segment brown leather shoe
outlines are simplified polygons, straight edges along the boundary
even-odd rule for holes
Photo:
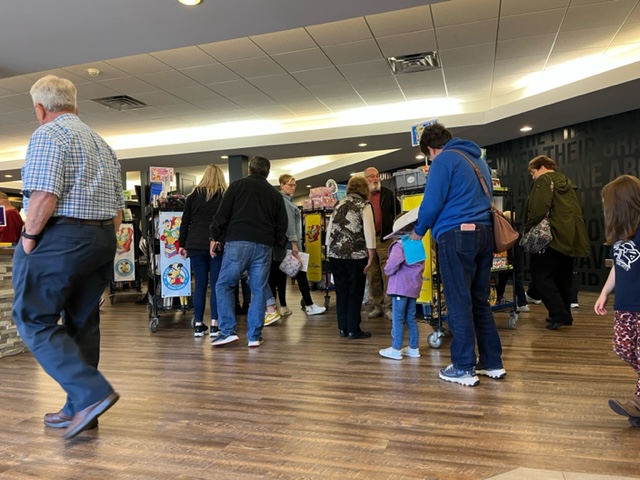
[[[376,318],[383,316],[383,311],[381,307],[376,305],[372,309],[367,315],[367,317],[371,319]]]
[[[52,428],[67,428],[71,422],[72,417],[65,414],[61,411],[54,413],[48,413],[44,415],[44,422],[45,426]],[[96,419],[91,424],[87,426],[86,430],[93,429],[98,426],[98,420]]]
[[[102,414],[115,404],[120,398],[116,392],[112,392],[104,398],[80,411],[76,412],[72,419],[63,438],[67,440],[73,438],[81,432],[88,429],[92,423]]]

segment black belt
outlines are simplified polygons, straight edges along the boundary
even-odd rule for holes
[[[80,219],[68,217],[50,217],[48,221],[47,220],[47,225],[96,225],[98,226],[113,225],[113,219],[102,220],[98,220]]]

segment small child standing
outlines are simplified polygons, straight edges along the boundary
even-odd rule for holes
[[[416,358],[420,356],[418,345],[418,327],[415,319],[416,301],[420,294],[424,265],[423,261],[412,264],[406,262],[401,240],[396,240],[390,245],[388,259],[383,271],[388,277],[387,293],[392,299],[392,346],[388,348],[379,350],[379,354],[383,357],[400,360],[403,355]],[[404,331],[403,327],[406,322],[409,335],[409,346],[401,349]]]
[[[638,376],[634,397],[628,401],[609,400],[609,405],[615,413],[627,417],[632,426],[640,427],[640,298],[638,294],[640,286],[640,178],[628,175],[622,175],[603,187],[602,194],[606,243],[612,244],[611,254],[614,264],[594,306],[595,314],[604,315],[608,312],[605,307],[609,296],[615,288],[613,349],[617,356],[630,365]]]

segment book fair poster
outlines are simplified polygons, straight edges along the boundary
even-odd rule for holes
[[[188,258],[184,259],[179,255],[179,245],[178,245],[182,216],[182,212],[170,211],[161,211],[159,214],[159,231],[160,248],[159,257],[159,268],[161,287],[161,296],[164,298],[170,297],[191,296],[191,279],[190,262]]]
[[[116,235],[116,251],[114,259],[114,272],[113,276],[115,282],[135,281],[136,277],[135,260],[135,254],[134,249],[136,244],[134,240],[134,231],[133,224],[127,223],[122,223]]]

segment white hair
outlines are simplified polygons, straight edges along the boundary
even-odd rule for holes
[[[31,88],[30,93],[34,104],[41,104],[47,112],[71,111],[75,111],[77,90],[73,83],[69,80],[52,75],[48,75],[38,80]]]

